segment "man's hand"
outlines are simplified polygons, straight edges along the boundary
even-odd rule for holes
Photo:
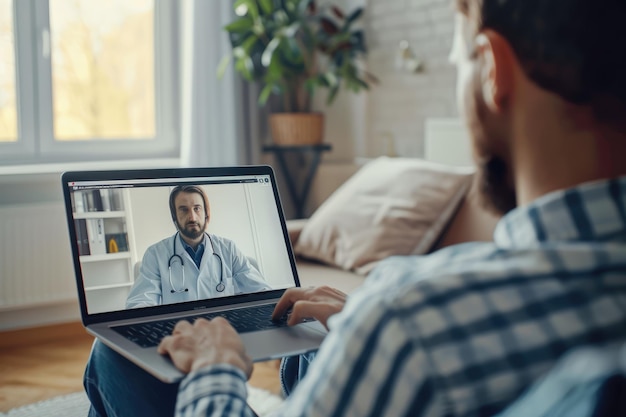
[[[219,317],[209,321],[201,318],[196,320],[193,325],[186,321],[181,321],[176,324],[172,335],[164,338],[158,347],[158,353],[163,354],[168,354],[177,368],[186,373],[211,365],[220,364],[231,364],[243,370],[247,377],[250,377],[252,370],[252,362],[245,352],[243,344],[238,334],[225,319]]]
[[[306,318],[314,318],[328,328],[327,323],[329,317],[341,311],[345,304],[347,295],[340,291],[326,286],[321,287],[301,288],[293,288],[286,290],[282,297],[278,302],[272,315],[272,319],[276,320],[283,316],[287,311],[291,310],[287,324],[290,325],[295,325],[301,322]]]

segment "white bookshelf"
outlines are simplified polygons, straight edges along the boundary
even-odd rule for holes
[[[74,216],[75,221],[82,221],[87,232],[78,234],[79,240],[88,237],[88,243],[83,243],[81,250],[84,254],[79,257],[82,271],[88,311],[92,313],[121,310],[125,308],[125,302],[134,280],[133,271],[137,256],[135,250],[135,237],[133,231],[133,226],[130,193],[128,189],[116,189],[117,194],[115,207],[109,201],[103,206],[83,203],[78,205],[74,202],[75,211]],[[77,199],[80,194],[74,195]],[[111,243],[114,239],[115,244]]]

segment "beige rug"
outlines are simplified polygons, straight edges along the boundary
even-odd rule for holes
[[[89,405],[85,392],[78,392],[71,394],[52,398],[47,400],[13,409],[5,413],[0,413],[0,417],[83,417],[87,416]],[[267,391],[248,385],[248,402],[252,409],[260,416],[266,416],[279,407],[283,400],[279,397]]]

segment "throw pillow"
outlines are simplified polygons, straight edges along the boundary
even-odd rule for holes
[[[339,188],[318,208],[305,225],[296,243],[295,250],[297,255],[366,275],[380,260],[395,255],[415,255],[427,253],[433,245],[454,213],[469,188],[473,171],[467,168],[455,168],[419,159],[380,157],[364,166]]]

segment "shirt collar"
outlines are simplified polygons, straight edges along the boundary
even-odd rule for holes
[[[204,233],[203,241],[199,244],[197,249],[194,251],[192,247],[188,244],[185,241],[179,233],[179,239],[182,244],[184,249],[187,251],[191,250],[193,253],[197,253],[202,247],[203,250],[206,245],[206,241],[207,237],[206,233]]]
[[[494,237],[496,245],[502,247],[516,247],[535,246],[541,242],[558,241],[626,241],[626,176],[615,179],[591,182],[570,189],[556,191],[543,196],[526,206],[517,208],[505,215],[495,228]]]

